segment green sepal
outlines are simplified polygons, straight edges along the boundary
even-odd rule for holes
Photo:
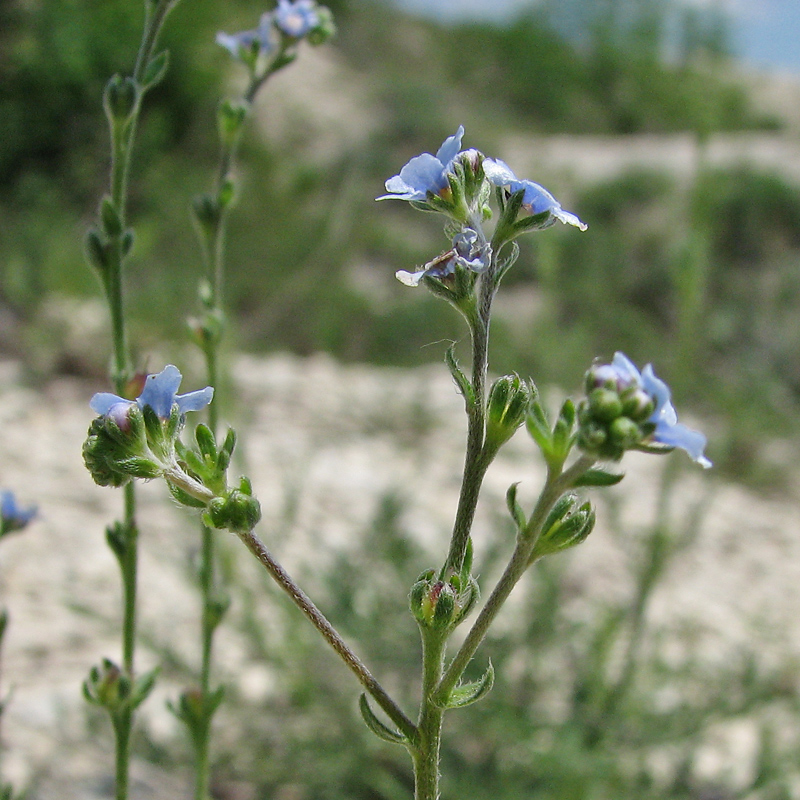
[[[404,744],[408,741],[404,735],[397,731],[393,730],[380,721],[371,709],[366,693],[362,693],[359,698],[359,709],[363,719],[368,728],[377,736],[387,742],[398,744]]]
[[[206,508],[208,504],[190,495],[176,486],[171,482],[167,480],[167,486],[174,499],[180,504],[188,507],[197,508]]]
[[[445,701],[435,702],[440,709],[449,709],[462,708],[472,704],[483,698],[493,687],[495,674],[493,666],[490,661],[486,670],[481,678],[477,681],[457,686],[450,693]]]
[[[588,470],[572,482],[572,487],[604,487],[616,485],[624,478],[625,473],[615,473],[609,472],[600,468],[593,468]]]
[[[161,421],[150,405],[145,405],[141,410],[146,435],[148,442],[153,443],[160,442],[163,437],[163,430]]]
[[[165,76],[169,66],[169,50],[164,50],[150,60],[144,72],[142,80],[142,90],[145,91],[154,87],[160,83]]]
[[[131,708],[135,709],[149,696],[155,684],[160,668],[156,667],[137,678],[133,685],[129,700]]]
[[[474,549],[471,536],[468,537],[461,569],[459,575],[462,586],[467,584],[471,577],[471,573],[474,555]]]
[[[135,239],[135,235],[133,229],[128,228],[123,233],[120,241],[121,251],[123,258],[128,256],[132,249]]]
[[[235,429],[229,428],[224,441],[218,452],[216,465],[219,473],[224,474],[228,468],[236,445],[237,437]]]
[[[210,628],[214,629],[221,623],[231,604],[230,596],[219,594],[209,600],[204,612],[206,620]]]
[[[87,262],[103,276],[106,274],[111,262],[111,255],[108,241],[98,228],[92,227],[87,231],[84,242],[84,251]]]
[[[552,456],[554,460],[558,460],[563,464],[567,457],[575,441],[574,432],[576,417],[576,412],[574,404],[571,399],[567,399],[562,406],[559,416],[553,428],[551,451]]]
[[[211,462],[215,461],[217,456],[217,450],[216,441],[213,433],[207,425],[200,423],[195,427],[195,439],[199,449],[203,456]]]
[[[7,628],[8,622],[8,613],[6,609],[2,609],[0,612],[0,642],[2,642]]]
[[[494,288],[498,287],[502,279],[508,271],[515,263],[519,255],[520,250],[516,242],[511,242],[511,251],[508,256],[498,263],[495,275],[494,284]]]
[[[548,417],[546,412],[538,398],[531,402],[526,420],[526,426],[529,433],[541,450],[545,454],[551,451],[552,447],[552,434]]]
[[[115,467],[121,472],[133,477],[147,480],[158,477],[163,473],[163,468],[151,459],[141,456],[132,456],[119,459],[115,462]]]
[[[517,488],[520,483],[514,483],[509,488],[506,494],[506,500],[509,511],[519,533],[526,529],[528,523],[527,518],[521,506],[517,500]]]
[[[555,223],[556,219],[548,210],[516,221],[513,227],[513,236],[516,237],[532,230],[543,230],[550,227]]]
[[[114,238],[121,235],[124,227],[123,222],[115,205],[112,199],[109,195],[105,195],[102,199],[100,205],[100,211],[99,215],[105,235],[110,238]]]
[[[459,366],[455,356],[455,343],[452,343],[445,353],[445,361],[456,385],[459,391],[464,398],[468,410],[474,409],[476,402],[475,394],[472,385],[464,373]]]
[[[130,528],[128,524],[121,522],[116,522],[111,525],[107,526],[105,532],[107,544],[118,560],[122,564],[128,553],[128,544],[130,537]]]

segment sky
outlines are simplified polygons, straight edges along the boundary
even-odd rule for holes
[[[695,3],[714,2],[726,9],[732,24],[735,50],[742,59],[759,68],[780,72],[792,72],[800,77],[800,0],[690,0]],[[530,4],[531,0],[395,0],[400,4],[414,11],[445,19],[466,16],[477,18],[497,18],[501,13],[511,17],[516,9]]]

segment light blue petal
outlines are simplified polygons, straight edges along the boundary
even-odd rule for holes
[[[104,393],[96,393],[91,399],[89,404],[91,409],[99,415],[106,416],[113,406],[120,404],[131,404],[131,402],[123,398],[111,393]]]
[[[616,370],[621,380],[630,385],[642,386],[642,377],[634,364],[622,352],[616,351],[612,361],[612,365]]]
[[[645,391],[653,397],[656,402],[656,406],[650,420],[657,424],[673,425],[677,423],[677,414],[671,402],[671,394],[667,385],[654,374],[651,364],[647,364],[642,373],[642,384]]]
[[[517,181],[517,179],[513,172],[504,161],[497,159],[486,158],[483,162],[484,173],[487,179],[496,186],[505,186]]]
[[[213,387],[205,387],[204,389],[191,392],[182,395],[178,395],[175,400],[178,404],[181,413],[200,410],[206,406],[212,401],[214,393]]]
[[[662,423],[657,425],[656,429],[653,435],[653,440],[665,445],[684,450],[693,460],[705,468],[711,467],[712,463],[703,455],[707,440],[703,434],[679,423],[673,424]]]
[[[445,169],[450,163],[454,159],[461,149],[461,144],[464,133],[464,126],[460,125],[455,135],[448,137],[443,143],[437,152],[436,157]]]
[[[437,194],[445,185],[444,172],[443,166],[440,161],[429,153],[424,153],[413,158],[401,169],[400,174],[387,180],[385,184],[386,190],[392,194],[377,198],[378,200],[387,199],[424,200],[427,195],[427,190]]]
[[[173,402],[183,377],[175,365],[167,365],[160,373],[148,375],[146,379],[144,388],[141,394],[136,400],[141,409],[149,405],[160,419],[165,419],[169,418]]]

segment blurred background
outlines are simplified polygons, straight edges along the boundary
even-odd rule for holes
[[[650,361],[673,388],[679,409],[704,419],[718,478],[788,506],[789,529],[796,524],[794,459],[800,432],[800,7],[794,0],[695,2],[680,0],[426,0],[330,0],[340,31],[333,43],[304,53],[264,88],[242,150],[239,203],[231,218],[227,300],[231,314],[230,349],[260,357],[333,358],[351,379],[362,366],[415,368],[440,360],[445,340],[465,340],[462,322],[441,301],[398,284],[393,272],[425,263],[448,245],[437,219],[396,203],[374,203],[384,184],[410,157],[436,148],[463,123],[465,145],[506,161],[518,175],[541,183],[590,226],[585,235],[561,226],[528,238],[497,302],[491,359],[494,372],[516,371],[573,391],[593,358],[622,350],[639,364]],[[562,566],[546,569],[522,616],[551,623],[520,626],[493,659],[501,677],[495,704],[467,712],[485,736],[462,736],[445,756],[446,798],[798,798],[798,743],[774,744],[796,721],[775,730],[757,726],[754,766],[746,780],[698,780],[693,753],[712,723],[746,715],[796,712],[796,668],[781,658],[766,666],[749,650],[707,672],[654,646],[637,695],[625,659],[638,660],[647,600],[674,557],[692,544],[703,505],[670,470],[653,477],[655,521],[642,532],[628,572],[631,591],[587,618],[564,610],[582,592],[562,578]],[[130,69],[142,24],[136,0],[5,0],[0,12],[0,357],[21,365],[21,382],[35,389],[66,378],[104,380],[109,345],[98,283],[84,262],[81,243],[107,181],[107,145],[100,98],[109,74]],[[166,80],[149,96],[134,162],[130,213],[137,237],[127,276],[132,338],[139,357],[184,346],[202,268],[188,210],[191,197],[207,188],[217,160],[214,114],[220,96],[234,94],[244,77],[213,36],[253,27],[264,5],[253,0],[183,0],[164,30],[172,64]],[[276,706],[272,694],[239,733],[253,743],[265,716],[280,720],[287,704],[309,713],[246,758],[228,741],[219,798],[401,798],[409,791],[405,757],[369,739],[352,710],[352,686],[316,674],[344,710],[341,719],[320,711],[310,681],[297,680]],[[380,664],[415,648],[412,625],[388,636],[381,608],[403,594],[419,570],[403,498],[384,488],[362,531],[366,547],[358,559],[332,558],[313,578],[357,641],[384,643],[371,656]],[[284,644],[278,653],[257,636],[253,597],[237,619],[248,653],[279,668],[300,662],[315,673],[312,638],[294,630],[291,608],[276,613]],[[518,666],[520,648],[538,652],[546,674],[571,677],[544,706],[543,679]],[[417,396],[422,411],[396,426],[401,449],[419,442],[437,418]],[[360,601],[358,575],[388,560],[387,595]],[[140,746],[151,763],[170,762],[156,736]],[[399,691],[414,694],[407,670],[394,663]],[[574,639],[570,657],[555,656],[567,631]],[[189,667],[167,651],[166,662],[177,676]],[[664,516],[679,487],[679,520]],[[292,516],[292,486],[278,499]],[[366,413],[365,426],[393,426]],[[360,743],[342,757],[341,741]]]

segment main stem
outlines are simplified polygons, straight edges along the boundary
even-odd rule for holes
[[[414,766],[415,782],[415,800],[438,800],[439,769],[441,734],[444,711],[435,703],[435,693],[443,672],[443,664],[446,639],[446,632],[438,631],[422,628],[423,657],[422,698],[418,726],[418,746],[411,751]]]
[[[462,483],[450,546],[445,566],[444,573],[458,573],[462,567],[470,535],[483,478],[489,463],[483,456],[486,412],[486,381],[488,366],[488,342],[492,300],[495,292],[494,275],[497,266],[494,260],[492,266],[481,279],[478,306],[468,320],[470,326],[472,346],[472,379],[473,401],[468,404],[468,420],[467,443]]]

